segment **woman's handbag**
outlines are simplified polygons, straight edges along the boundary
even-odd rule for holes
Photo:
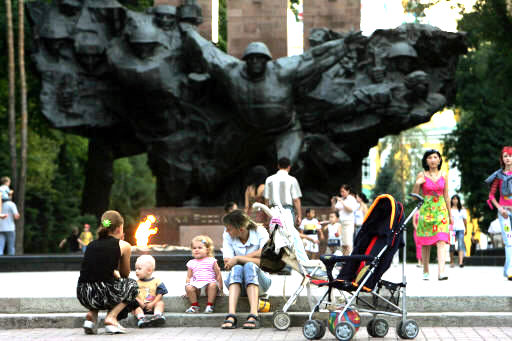
[[[264,271],[271,273],[276,273],[283,269],[286,265],[281,259],[284,251],[285,250],[281,249],[278,255],[274,252],[275,246],[273,239],[275,233],[275,229],[271,235],[269,240],[265,244],[262,249],[260,261],[260,268]]]

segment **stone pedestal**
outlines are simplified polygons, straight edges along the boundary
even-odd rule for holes
[[[149,244],[161,244],[185,246],[189,247],[191,239],[198,235],[208,235],[214,242],[215,249],[220,249],[222,246],[222,235],[224,231],[224,226],[222,223],[222,218],[225,213],[222,207],[156,207],[156,208],[141,209],[141,219],[147,215],[152,214],[157,218],[158,233],[150,237]],[[328,220],[328,216],[331,211],[331,207],[310,207],[315,209],[316,213],[316,218],[320,221]],[[126,239],[135,244],[133,239],[136,230],[127,231]],[[308,207],[303,207],[303,217],[305,217],[305,211]]]
[[[361,5],[360,0],[321,0],[309,1],[305,0],[303,5],[304,37],[304,48],[305,50],[309,48],[308,36],[311,29],[318,27],[326,27],[334,31],[341,32],[348,31],[352,29],[356,31],[360,29],[361,10]]]
[[[206,39],[211,40],[212,36],[212,0],[197,0],[198,4],[200,5],[202,10],[203,22],[198,28],[201,35]],[[171,5],[177,7],[182,4],[182,0],[154,0],[154,6],[158,5],[163,4]]]
[[[243,52],[249,43],[255,41],[262,41],[267,45],[275,59],[280,57],[287,56],[287,18],[286,14],[287,6],[287,0],[227,0],[227,21],[228,41],[227,46],[229,54],[241,59]]]

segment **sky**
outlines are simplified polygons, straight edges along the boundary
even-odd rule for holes
[[[405,22],[414,22],[414,17],[410,14],[405,14],[402,5],[402,0],[361,0],[361,22],[360,27],[364,35],[370,35],[377,29],[387,29],[394,28]],[[439,28],[445,31],[455,32],[457,29],[457,20],[461,18],[460,10],[456,4],[461,4],[467,12],[472,8],[476,0],[442,0],[437,4],[425,11],[426,17],[421,19],[421,23],[430,24]],[[288,55],[295,55],[303,52],[303,22],[297,22],[291,10],[288,10]]]

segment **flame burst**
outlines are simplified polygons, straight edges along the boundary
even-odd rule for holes
[[[158,228],[155,226],[151,226],[156,220],[155,215],[147,215],[142,221],[139,225],[135,233],[135,237],[137,245],[137,247],[147,247],[149,240],[150,236],[155,234],[158,232]]]

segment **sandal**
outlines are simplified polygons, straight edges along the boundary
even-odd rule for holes
[[[128,330],[118,323],[117,325],[105,325],[105,333],[108,334],[126,334]]]
[[[227,314],[223,323],[224,324],[229,324],[227,323],[231,324],[227,326],[221,326],[222,329],[236,329],[237,327],[237,319],[236,315],[232,314]]]
[[[249,314],[247,318],[247,320],[244,324],[242,328],[245,329],[259,329],[261,326],[259,316],[253,314]],[[252,318],[252,320],[249,319]]]

